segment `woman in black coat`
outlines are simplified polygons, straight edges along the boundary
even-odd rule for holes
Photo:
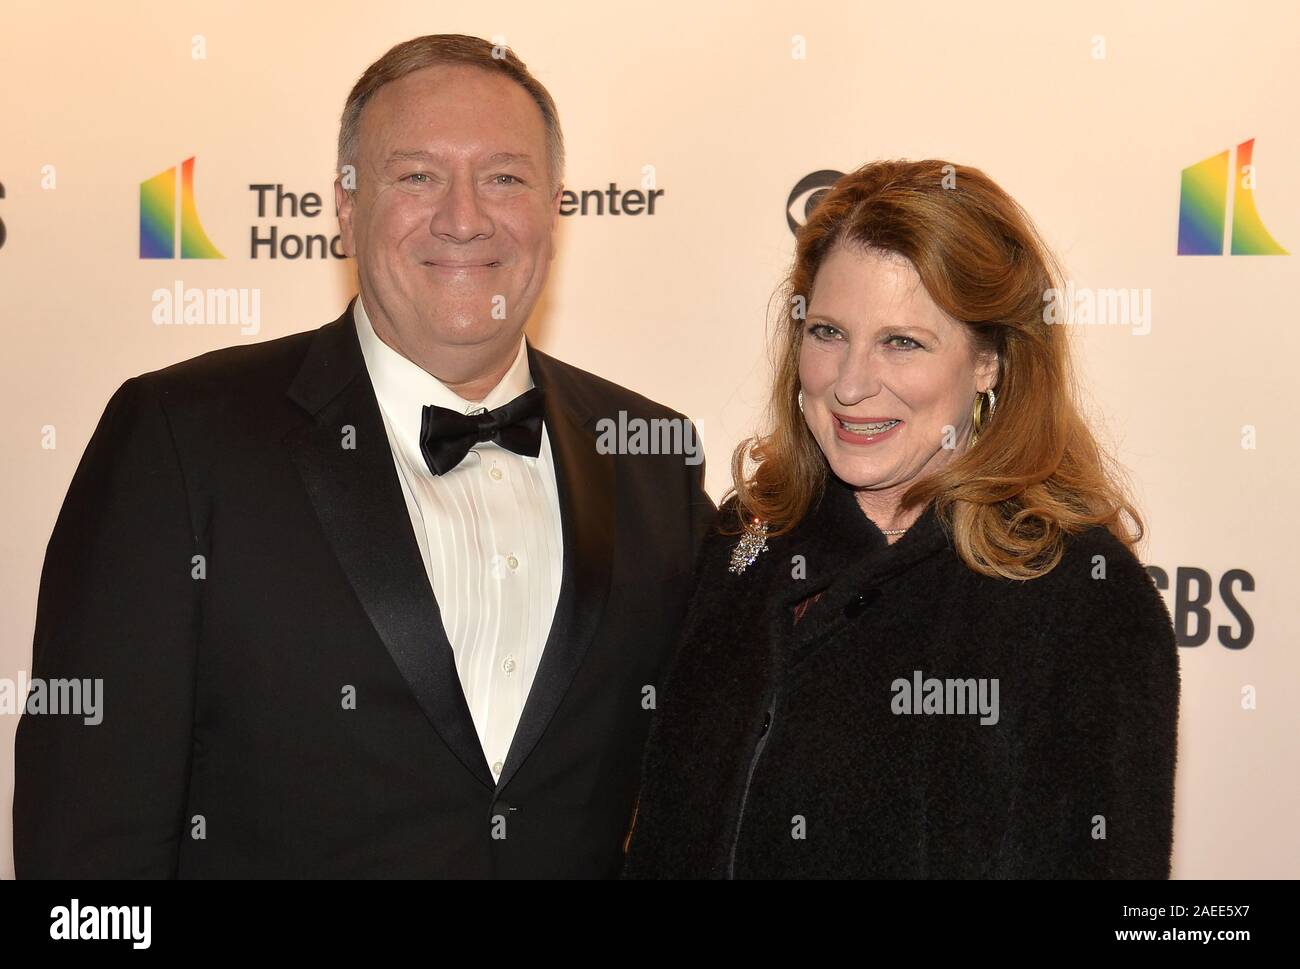
[[[735,486],[697,560],[698,587],[651,728],[624,877],[1166,878],[1170,869],[1179,680],[1176,641],[1164,602],[1132,550],[1142,526],[1074,402],[1064,328],[1048,322],[1056,267],[1022,211],[979,170],[932,161],[873,163],[839,180],[800,233],[773,397],[773,430],[737,450]]]

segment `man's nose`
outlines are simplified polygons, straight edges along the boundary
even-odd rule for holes
[[[458,177],[453,179],[446,193],[439,199],[432,216],[430,224],[431,233],[448,241],[459,242],[468,242],[474,239],[490,237],[493,230],[493,223],[485,207],[472,178]]]

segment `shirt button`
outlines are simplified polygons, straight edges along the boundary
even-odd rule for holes
[[[513,673],[516,668],[516,662],[512,656],[507,656],[502,663],[502,669],[507,674]]]
[[[499,777],[502,771],[503,767],[503,763],[499,761],[494,763],[492,768],[493,774]]]
[[[516,570],[519,565],[519,559],[514,555],[509,555],[506,560],[508,567],[512,570]]]
[[[491,478],[498,481],[502,479],[503,473],[499,467],[493,466],[489,472]]]

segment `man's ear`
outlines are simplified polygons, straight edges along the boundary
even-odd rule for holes
[[[355,191],[349,191],[343,187],[342,179],[336,178],[334,185],[335,199],[340,228],[341,239],[344,251],[347,256],[355,258],[356,253],[353,229],[353,219],[355,204]]]
[[[560,214],[560,209],[564,192],[564,186],[561,184],[556,190],[551,203],[551,209],[553,224]]]

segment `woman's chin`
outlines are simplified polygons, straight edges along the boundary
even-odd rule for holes
[[[831,470],[840,481],[854,489],[875,489],[891,486],[893,477],[877,467],[864,467],[862,462],[853,462],[829,461]]]

